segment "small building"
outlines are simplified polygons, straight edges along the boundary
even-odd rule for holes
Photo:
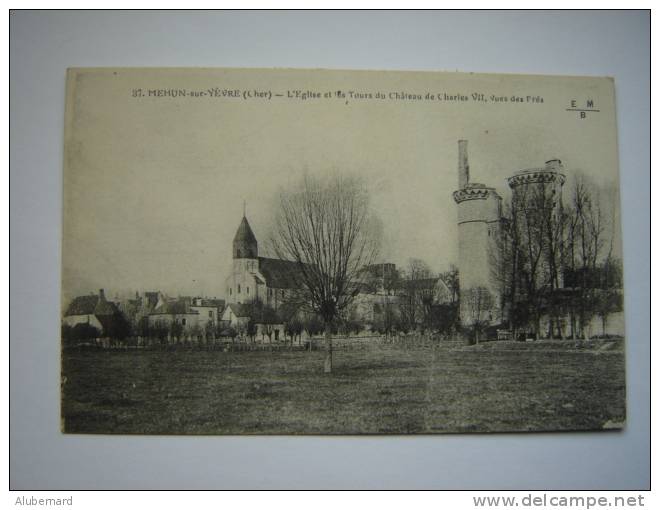
[[[281,318],[270,307],[264,306],[259,303],[241,304],[230,303],[225,309],[222,315],[221,320],[222,324],[240,331],[243,336],[253,336],[254,340],[260,342],[274,342],[284,337],[284,324]],[[250,334],[247,330],[247,326],[251,321],[254,329]]]
[[[197,297],[192,299],[191,303],[189,307],[190,311],[198,313],[198,322],[205,325],[209,323],[215,327],[220,321],[225,308],[225,301],[220,299],[212,299]]]
[[[200,314],[197,310],[192,310],[185,299],[178,299],[170,300],[161,295],[158,303],[152,312],[148,314],[149,322],[149,326],[152,327],[159,325],[170,326],[173,324],[179,324],[185,328],[190,328],[199,325],[203,327],[206,322],[200,323]]]
[[[115,303],[107,300],[105,296],[104,289],[100,289],[98,295],[88,295],[75,297],[66,309],[62,320],[62,324],[74,329],[88,326],[94,328],[98,331],[99,337],[112,338],[124,338],[130,331],[130,327],[127,320],[121,312]]]
[[[224,325],[232,327],[236,329],[243,326],[249,322],[250,318],[250,313],[248,305],[234,303],[230,303],[224,310],[221,317],[221,321]]]
[[[148,322],[148,316],[154,309],[158,303],[160,294],[158,291],[148,291],[141,294],[136,292],[134,298],[122,300],[117,302],[118,308],[130,323],[134,330],[139,332],[141,324]]]
[[[264,343],[272,343],[277,342],[284,338],[284,324],[278,321],[266,321],[262,322],[256,322],[255,327],[256,333],[255,338],[257,342]]]

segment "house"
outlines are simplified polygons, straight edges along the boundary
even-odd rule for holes
[[[237,329],[248,323],[250,319],[250,311],[248,305],[234,303],[230,303],[224,310],[221,316],[221,322],[225,325]]]
[[[276,320],[275,321],[265,320],[267,321],[255,322],[255,329],[256,333],[255,337],[257,342],[266,343],[270,343],[277,342],[284,339],[284,324]]]
[[[131,324],[135,331],[139,331],[141,325],[148,320],[148,315],[153,311],[159,300],[160,292],[156,291],[146,291],[141,295],[136,291],[134,299],[126,299],[118,302],[118,307]]]
[[[416,298],[429,304],[442,304],[451,302],[452,298],[451,291],[443,280],[437,276],[430,278],[426,278],[410,280],[402,280],[396,290],[396,295],[403,297],[408,297],[413,293]]]
[[[365,266],[358,274],[358,279],[360,283],[360,292],[383,295],[388,294],[393,294],[399,284],[400,276],[394,263],[379,263]]]
[[[190,311],[198,313],[198,322],[205,325],[209,323],[215,327],[220,322],[222,313],[224,312],[225,306],[225,300],[219,299],[211,299],[199,297],[196,297],[191,300],[191,304],[189,306]]]
[[[256,341],[263,342],[270,342],[277,341],[284,337],[284,323],[277,313],[270,307],[264,306],[260,303],[238,304],[233,303],[226,306],[221,318],[221,321],[224,325],[229,326],[239,331],[245,336],[252,336]],[[253,330],[249,332],[246,325],[252,323]]]
[[[62,321],[63,325],[73,328],[80,325],[85,325],[90,326],[96,329],[101,337],[122,337],[128,334],[128,324],[125,318],[118,308],[115,303],[107,300],[105,296],[104,289],[100,289],[98,295],[94,294],[75,297],[65,311]]]
[[[414,317],[416,323],[420,323],[425,314],[423,310],[428,310],[432,306],[451,302],[452,297],[449,289],[443,280],[438,277],[410,279],[403,278],[398,273],[394,263],[382,263],[366,266],[360,273],[359,293],[353,303],[352,310],[356,316],[368,323],[373,323],[383,319],[383,314],[392,312],[398,315],[404,308],[410,317]]]
[[[157,303],[153,310],[148,315],[149,327],[163,326],[170,327],[174,324],[180,325],[187,330],[198,325],[203,327],[207,324],[205,320],[200,320],[200,312],[192,309],[187,300],[182,298],[170,299],[161,294]]]

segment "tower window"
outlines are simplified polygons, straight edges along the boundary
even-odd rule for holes
[[[250,292],[250,288],[248,287],[246,287],[246,293],[249,294]]]
[[[237,287],[237,291],[240,295],[241,291],[241,287],[239,283]]]
[[[231,297],[232,293],[232,289],[230,286],[229,290],[229,294]]]

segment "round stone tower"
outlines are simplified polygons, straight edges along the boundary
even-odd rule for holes
[[[492,258],[492,250],[497,248],[496,241],[500,235],[502,208],[502,199],[494,188],[478,183],[469,183],[469,169],[467,153],[467,141],[461,139],[458,143],[459,149],[458,167],[459,179],[459,189],[452,194],[458,209],[458,263],[461,294],[461,321],[467,325],[476,320],[468,302],[467,294],[471,289],[484,288],[491,292],[492,304],[487,310],[482,310],[478,320],[485,320],[494,323],[500,321],[500,293],[491,276]]]
[[[548,209],[556,213],[561,210],[563,185],[565,181],[564,168],[560,159],[553,159],[546,162],[544,168],[537,168],[525,169],[517,172],[512,176],[508,178],[508,184],[512,190],[514,206],[519,205],[519,209],[527,212],[542,209]]]
[[[516,220],[521,227],[521,232],[535,232],[538,239],[534,239],[531,244],[539,251],[539,262],[536,268],[535,277],[538,285],[549,285],[553,288],[563,288],[563,282],[563,240],[560,230],[561,226],[560,221],[562,210],[562,191],[565,180],[564,168],[560,159],[553,159],[546,162],[544,167],[520,170],[507,179],[512,192],[512,211],[516,216]]]

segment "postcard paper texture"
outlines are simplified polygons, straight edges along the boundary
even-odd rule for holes
[[[617,141],[614,84],[611,78],[411,72],[268,69],[82,68],[67,71],[63,208],[61,424],[65,433],[168,434],[415,434],[469,432],[596,430],[625,426],[624,328]]]

